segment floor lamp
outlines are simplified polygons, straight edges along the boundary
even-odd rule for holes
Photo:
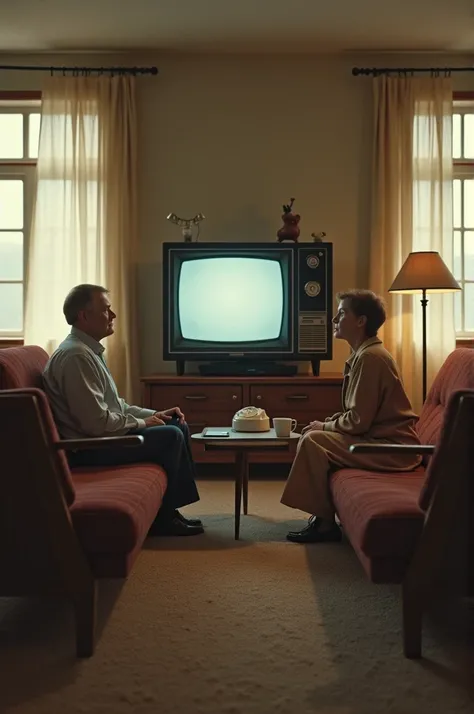
[[[428,300],[426,296],[427,292],[453,292],[462,290],[437,251],[424,251],[422,252],[413,252],[409,254],[389,289],[389,293],[397,293],[412,294],[421,292],[422,320],[422,349],[423,399],[424,404],[427,391],[427,358],[426,335],[426,311]]]

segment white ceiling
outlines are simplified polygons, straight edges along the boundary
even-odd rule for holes
[[[278,52],[409,51],[441,52],[474,51],[474,0],[391,0],[307,0],[0,0],[0,52],[129,51],[167,50],[180,51]]]

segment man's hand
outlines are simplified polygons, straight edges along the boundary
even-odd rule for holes
[[[146,427],[150,427],[154,426],[165,425],[165,421],[158,416],[157,413],[156,413],[149,417],[148,417],[144,420],[145,422]]]
[[[155,412],[155,416],[159,417],[161,419],[165,422],[170,421],[173,417],[177,417],[181,424],[185,422],[185,417],[183,413],[179,407],[177,406],[159,412]]]
[[[302,435],[310,431],[322,431],[323,429],[323,422],[316,420],[311,422],[306,426],[302,429]]]

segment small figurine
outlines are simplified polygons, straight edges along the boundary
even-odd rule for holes
[[[291,198],[289,205],[283,205],[283,210],[282,219],[284,224],[277,233],[278,242],[281,242],[285,240],[289,240],[297,242],[300,234],[300,229],[298,225],[301,216],[292,212],[292,208],[295,198]]]
[[[321,231],[321,232],[317,234],[313,232],[311,235],[313,242],[323,242],[323,240],[326,235],[327,234],[323,231]]]

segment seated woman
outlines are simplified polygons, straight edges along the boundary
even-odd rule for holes
[[[370,291],[356,290],[337,294],[338,310],[333,320],[335,338],[347,340],[351,348],[351,354],[345,365],[342,392],[342,410],[323,421],[314,421],[304,428],[281,500],[283,504],[312,514],[306,527],[301,530],[289,532],[286,539],[299,543],[340,541],[341,532],[335,521],[335,513],[328,482],[330,472],[345,467],[390,472],[411,471],[422,461],[420,456],[409,454],[353,454],[348,450],[351,445],[357,443],[383,443],[420,444],[415,429],[416,417],[404,388],[396,363],[376,335],[386,318],[383,300]]]

